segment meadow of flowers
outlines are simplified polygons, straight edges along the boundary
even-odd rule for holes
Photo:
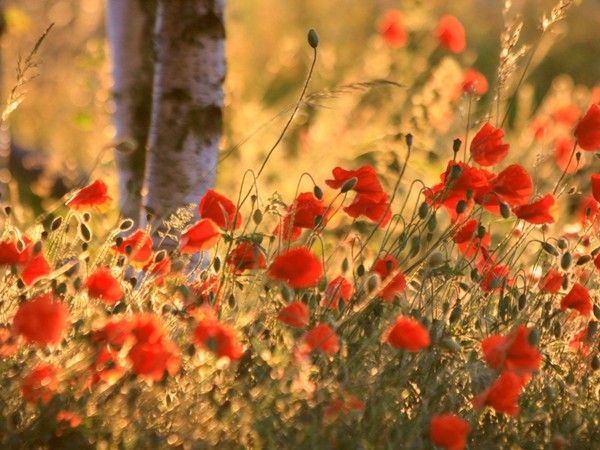
[[[591,448],[600,440],[598,302],[600,259],[600,174],[594,152],[600,148],[600,90],[559,82],[539,108],[524,117],[516,103],[523,76],[507,102],[503,97],[525,52],[518,48],[519,24],[507,21],[497,80],[489,80],[475,68],[447,69],[448,59],[440,59],[426,77],[407,87],[407,97],[388,154],[364,164],[356,161],[332,166],[324,180],[298,173],[294,197],[259,190],[260,171],[246,171],[236,195],[225,195],[218,187],[165,220],[166,235],[117,217],[106,181],[97,178],[67,197],[57,209],[33,223],[22,223],[15,213],[16,205],[5,204],[0,249],[1,286],[0,321],[0,448],[422,448],[462,449],[467,448]],[[455,58],[467,49],[466,32],[458,17],[442,15],[426,37],[445,57]],[[411,32],[403,26],[405,12],[391,9],[378,21],[378,37],[393,51],[410,51]],[[562,1],[542,20],[542,34],[563,18],[569,3]],[[307,38],[316,55],[320,41],[313,30]],[[440,66],[455,76],[438,81]],[[425,147],[436,153],[435,159],[421,158]],[[434,182],[414,175],[436,173]]]

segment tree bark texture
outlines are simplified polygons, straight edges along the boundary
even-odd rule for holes
[[[114,86],[113,91],[115,107],[114,120],[117,142],[122,141],[124,145],[118,145],[115,151],[115,156],[119,177],[119,207],[122,215],[138,221],[141,210],[141,193],[143,185],[146,160],[146,148],[148,140],[151,114],[154,61],[153,52],[153,35],[157,0],[107,0],[107,20],[108,38],[111,46]]]
[[[198,202],[202,195],[214,184],[222,126],[223,84],[226,72],[225,53],[224,0],[159,0],[155,30],[156,56],[149,151],[146,169],[146,195],[144,199],[145,213],[151,213],[155,219],[165,219],[179,207]]]

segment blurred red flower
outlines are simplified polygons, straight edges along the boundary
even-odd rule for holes
[[[126,239],[123,239],[120,245],[114,245],[110,248],[113,252],[127,256],[130,262],[137,267],[143,267],[150,262],[153,254],[152,245],[152,239],[145,230],[139,229]]]
[[[600,202],[600,174],[592,174],[591,177],[591,184],[592,194],[594,198],[597,202]]]
[[[374,263],[371,272],[379,275],[381,279],[381,287],[379,295],[386,303],[391,303],[397,295],[399,295],[403,293],[406,287],[406,281],[405,277],[401,272],[397,272],[398,267],[398,263],[392,255],[387,255],[383,258],[378,258]]]
[[[584,150],[590,151],[594,151],[600,148],[600,106],[593,103],[575,129],[574,134],[577,140],[578,145]]]
[[[318,350],[330,354],[334,354],[338,352],[340,348],[337,334],[335,332],[329,325],[321,323],[310,330],[305,334],[302,340],[303,344],[302,349],[307,353],[314,350]]]
[[[369,165],[365,165],[356,170],[346,170],[340,167],[335,167],[332,172],[334,179],[325,181],[326,184],[333,189],[337,189],[342,187],[351,179],[356,178],[356,182],[352,188],[352,190],[360,194],[375,195],[383,192],[377,173],[373,167]]]
[[[429,331],[415,319],[406,317],[398,317],[395,321],[388,329],[384,335],[384,341],[397,348],[405,350],[409,352],[416,352],[421,350],[430,346],[431,342],[430,338]]]
[[[92,298],[98,299],[107,304],[111,305],[116,303],[123,298],[124,293],[119,282],[113,277],[109,268],[105,267],[98,268],[89,276],[84,285],[87,289],[88,295]]]
[[[247,270],[257,270],[266,268],[266,259],[264,254],[258,245],[250,242],[240,242],[236,247],[231,250],[227,257],[227,262],[230,266],[233,272],[239,274]]]
[[[10,329],[2,326],[0,326],[0,359],[5,359],[15,355],[18,349],[18,344]]]
[[[310,288],[316,285],[323,273],[323,267],[322,262],[305,247],[296,247],[280,253],[274,260],[268,269],[267,276],[272,279],[284,282],[294,289]]]
[[[575,173],[579,169],[583,168],[583,157],[578,164],[578,163],[573,152],[575,148],[575,144],[572,139],[563,137],[556,140],[554,154],[555,160],[559,168],[569,174]]]
[[[133,321],[126,318],[118,320],[113,320],[106,322],[102,328],[92,333],[92,342],[97,343],[103,346],[109,346],[117,350],[121,349],[126,342],[133,337],[132,332],[134,325]]]
[[[228,325],[217,320],[213,310],[205,308],[201,309],[200,319],[197,326],[193,332],[192,341],[201,348],[211,351],[219,358],[227,357],[231,360],[239,360],[243,355],[243,349],[237,337],[234,329]]]
[[[517,402],[524,384],[524,380],[518,375],[509,371],[504,371],[492,386],[474,398],[471,402],[475,408],[480,408],[486,405],[490,406],[499,413],[504,413],[515,417],[519,412],[519,407]]]
[[[435,34],[440,44],[454,53],[461,53],[466,47],[466,42],[465,29],[459,20],[455,16],[446,15],[441,18],[437,26]]]
[[[91,375],[87,382],[91,386],[104,382],[110,385],[114,384],[126,374],[126,369],[121,364],[119,360],[118,352],[108,346],[103,346],[99,351],[91,368],[90,367]]]
[[[573,309],[577,311],[582,315],[587,317],[591,314],[593,307],[590,295],[587,289],[579,283],[575,283],[569,292],[563,298],[560,304],[561,310],[565,311],[567,309]]]
[[[469,219],[456,231],[453,237],[453,241],[457,244],[460,252],[467,258],[474,256],[483,248],[487,247],[490,241],[490,235],[486,232],[481,239],[478,236],[479,221],[475,219]]]
[[[322,305],[331,309],[337,309],[340,299],[348,303],[354,292],[354,287],[346,278],[340,275],[333,280],[329,282],[323,294]]]
[[[283,322],[292,327],[297,328],[302,328],[306,327],[309,323],[309,309],[307,305],[299,301],[291,303],[282,309],[277,316],[277,319]]]
[[[30,241],[27,237],[23,237],[23,240],[20,240],[16,238],[9,240],[0,241],[0,265],[21,265],[26,263],[31,256],[31,248]]]
[[[388,45],[394,48],[399,48],[405,46],[408,41],[408,36],[403,24],[403,16],[401,12],[397,10],[387,10],[385,13],[378,27],[378,30]]]
[[[135,338],[137,343],[147,343],[152,344],[157,343],[163,339],[164,335],[164,329],[160,320],[156,315],[149,313],[141,313],[143,314],[138,314],[131,319],[131,333]]]
[[[509,151],[511,145],[501,143],[504,136],[503,130],[494,127],[487,121],[473,138],[470,146],[470,150],[473,160],[480,165],[485,166],[491,166],[497,164],[505,158]]]
[[[48,403],[58,390],[59,385],[57,377],[58,373],[58,369],[52,365],[47,363],[39,363],[20,383],[21,394],[23,399],[33,404],[40,402],[44,404]]]
[[[291,219],[291,226],[296,227],[310,229],[314,229],[317,217],[320,217],[323,224],[326,224],[327,220],[326,213],[327,207],[322,200],[317,199],[312,192],[306,192],[298,195],[297,199],[294,202],[288,209],[287,217]]]
[[[493,292],[499,292],[504,284],[511,285],[513,280],[509,278],[510,272],[510,268],[505,265],[497,265],[489,260],[480,265],[480,273],[484,274],[480,282],[480,286],[482,290],[488,293]]]
[[[361,413],[365,410],[365,404],[356,397],[352,395],[348,400],[336,399],[329,401],[325,406],[323,410],[323,425],[327,426],[337,421],[340,416],[344,416],[352,412]]]
[[[221,236],[219,231],[214,222],[210,219],[201,219],[181,234],[179,248],[182,253],[192,254],[203,250],[207,250],[213,247],[217,242]]]
[[[576,333],[573,338],[569,343],[569,347],[576,351],[580,353],[582,357],[588,357],[591,353],[590,344],[590,340],[589,338],[590,334],[588,330],[589,324]]]
[[[539,225],[553,223],[557,220],[558,213],[554,195],[549,193],[529,204],[518,206],[512,208],[513,213],[519,218],[524,220],[529,223]]]
[[[34,256],[33,256],[24,264],[21,272],[20,273],[20,277],[24,283],[28,286],[32,285],[38,280],[49,275],[51,272],[51,268],[48,262],[42,253],[40,253]]]
[[[483,95],[488,91],[489,87],[488,82],[485,76],[480,72],[474,69],[470,68],[464,72],[462,84],[462,91],[466,93],[472,93],[478,95]]]
[[[90,209],[99,213],[106,212],[110,206],[112,199],[111,197],[107,195],[108,187],[102,180],[98,179],[87,186],[78,191],[70,200],[66,202],[66,205],[76,210],[86,210]]]
[[[157,342],[137,342],[130,350],[127,356],[132,365],[132,371],[142,378],[155,381],[159,381],[163,379],[165,372],[172,376],[178,372],[180,365],[179,349],[175,343],[163,337]]]
[[[528,339],[531,329],[521,325],[514,331],[507,336],[493,335],[483,340],[482,344],[482,348],[484,355],[484,359],[491,368],[498,369],[507,369],[521,374],[533,372],[539,369],[542,357],[538,349],[530,345]]]
[[[343,209],[350,217],[357,218],[364,215],[372,221],[378,223],[380,228],[384,228],[390,221],[392,214],[390,206],[389,197],[385,192],[381,192],[376,195],[367,195],[357,194],[352,203]]]
[[[467,435],[471,431],[471,427],[469,423],[463,419],[453,414],[445,414],[439,416],[435,415],[431,418],[430,431],[430,436],[431,440],[435,446],[441,447],[447,450],[463,450],[466,446]]]
[[[198,210],[200,215],[203,219],[210,219],[218,226],[223,229],[238,229],[242,224],[242,218],[233,202],[224,196],[211,189],[209,189],[200,201]]]
[[[541,290],[547,293],[555,294],[559,291],[563,283],[564,277],[557,269],[551,268],[548,272],[540,281],[539,285]]]
[[[56,420],[57,424],[62,427],[67,426],[73,428],[75,428],[81,425],[82,421],[81,417],[74,413],[66,410],[61,410],[57,413]]]
[[[214,310],[218,310],[222,299],[222,295],[219,291],[220,281],[219,277],[211,274],[207,279],[194,281],[189,287],[193,296],[193,303],[187,304],[185,309],[194,315],[200,306],[208,306]]]
[[[554,121],[562,124],[568,127],[572,127],[578,120],[581,115],[581,110],[578,105],[573,104],[569,104],[558,108],[552,112],[551,116]]]
[[[13,319],[13,330],[16,335],[23,336],[28,343],[33,343],[39,346],[59,343],[67,324],[68,308],[65,304],[59,302],[55,302],[51,293],[41,295],[19,305],[19,307]]]

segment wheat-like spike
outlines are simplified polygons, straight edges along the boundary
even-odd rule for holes
[[[549,27],[558,22],[566,17],[567,12],[568,8],[572,6],[574,0],[559,0],[557,4],[553,7],[549,16],[544,15],[542,18],[542,31],[545,32]]]

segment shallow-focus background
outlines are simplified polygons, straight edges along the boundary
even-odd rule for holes
[[[408,131],[407,118],[395,117],[394,104],[403,101],[403,88],[354,86],[341,92],[334,91],[336,86],[378,79],[388,79],[403,84],[411,83],[435,64],[455,61],[462,67],[474,66],[488,77],[492,86],[498,59],[499,36],[503,26],[502,10],[504,2],[498,0],[430,1],[385,1],[362,2],[343,0],[290,2],[278,0],[228,0],[228,42],[227,117],[223,148],[225,157],[219,175],[219,184],[225,192],[236,189],[244,169],[257,168],[282,127],[305,79],[312,52],[306,42],[306,31],[313,26],[321,38],[319,58],[309,92],[321,93],[295,120],[294,126],[271,162],[264,181],[275,183],[273,190],[286,191],[285,183],[307,170],[320,180],[329,173],[333,164],[382,147],[395,148],[394,135]],[[38,56],[37,77],[24,86],[25,99],[9,120],[14,141],[25,148],[47,153],[58,170],[64,165],[89,169],[95,157],[112,139],[110,90],[111,84],[104,20],[104,2],[100,0],[22,0],[5,2],[7,30],[2,44],[4,81],[3,96],[13,87],[18,56],[26,56],[49,23],[55,23]],[[571,8],[569,16],[541,41],[537,55],[545,58],[541,64],[535,64],[528,79],[534,109],[559,73],[568,73],[567,81],[591,87],[600,83],[600,43],[596,25],[600,22],[600,1],[583,1]],[[457,55],[434,48],[432,35],[437,19],[446,13],[459,18],[467,30],[467,51]],[[517,12],[524,16],[521,43],[536,44],[542,14],[549,11],[555,2],[549,0],[513,1],[511,17]],[[376,31],[384,11],[393,8],[403,11],[409,38],[407,48],[391,49]],[[110,152],[96,169],[106,175],[112,170]],[[492,97],[490,93],[481,101],[479,114],[489,106]]]

